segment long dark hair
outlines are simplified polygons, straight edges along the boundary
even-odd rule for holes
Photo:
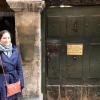
[[[1,31],[0,32],[0,40],[2,38],[3,34],[7,32],[8,33],[10,34],[11,37],[11,35],[9,31],[7,30],[3,30]]]

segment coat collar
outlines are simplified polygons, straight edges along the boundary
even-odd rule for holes
[[[13,61],[13,58],[14,60],[17,54],[16,49],[14,46],[12,53],[13,52],[10,58],[6,55],[3,53],[2,52],[2,56],[3,62],[13,64],[11,65],[15,65]]]

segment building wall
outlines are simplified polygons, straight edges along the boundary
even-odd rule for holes
[[[18,44],[21,53],[23,66],[24,75],[25,83],[25,88],[23,90],[23,96],[25,97],[29,97],[29,98],[34,96],[41,97],[42,93],[41,92],[41,18],[40,13],[42,9],[42,4],[43,4],[42,0],[7,0],[8,3],[11,9],[12,8],[15,12],[15,22],[16,38],[17,46]],[[42,100],[41,98],[40,100]]]

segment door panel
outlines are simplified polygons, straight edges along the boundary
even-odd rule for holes
[[[90,46],[90,54],[89,63],[90,61],[89,70],[89,77],[92,78],[100,78],[100,43],[91,43]]]
[[[85,24],[84,29],[85,27],[85,33],[83,33],[87,35],[85,36],[96,36],[94,37],[99,36],[100,38],[100,16],[98,15],[94,16],[85,16]]]
[[[64,38],[66,35],[66,18],[61,16],[49,16],[48,19],[48,23],[47,21],[48,25],[48,37],[62,38]]]
[[[68,25],[67,30],[67,35],[70,36],[76,36],[74,37],[79,36],[83,36],[84,34],[84,17],[80,16],[68,16],[67,18],[68,22],[67,20],[67,27]]]
[[[66,78],[64,79],[69,78],[81,78],[82,76],[82,56],[74,55],[67,55],[67,42],[65,46],[64,44],[64,48],[62,48],[61,57],[60,55],[61,59],[60,57],[60,62],[61,64],[60,65],[62,78]]]
[[[48,71],[47,69],[48,80],[48,84],[59,84],[59,80],[60,74],[59,75],[60,71],[60,49],[59,45],[58,45],[54,43],[55,44],[48,44],[47,46],[48,56],[47,54],[48,58],[48,69],[47,67]]]
[[[69,78],[81,78],[82,76],[82,57],[80,56],[67,56],[66,63],[67,61],[67,67],[66,65],[67,69],[66,71],[65,69],[66,73],[66,77]]]

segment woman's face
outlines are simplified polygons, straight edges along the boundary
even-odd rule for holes
[[[5,32],[2,36],[0,41],[3,45],[7,46],[7,45],[11,44],[11,37],[9,33],[7,32]]]

